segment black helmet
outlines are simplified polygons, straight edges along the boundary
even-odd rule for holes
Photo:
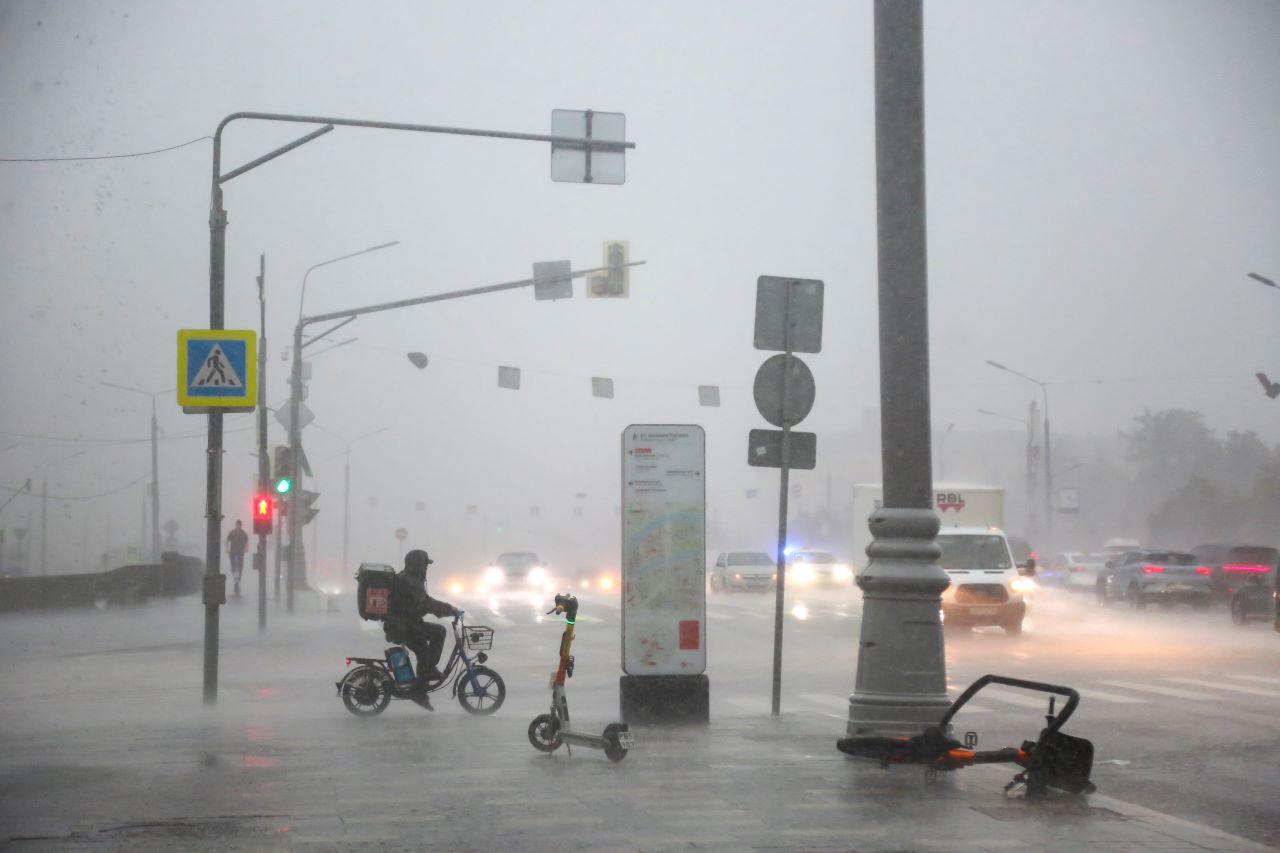
[[[425,577],[428,565],[434,562],[429,557],[426,551],[419,549],[414,549],[405,554],[404,561],[405,570],[421,577]]]

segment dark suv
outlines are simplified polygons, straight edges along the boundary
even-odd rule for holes
[[[1248,545],[1205,544],[1197,546],[1191,551],[1202,564],[1211,568],[1214,599],[1229,603],[1238,591],[1248,586],[1259,585],[1272,589],[1276,587],[1277,573],[1280,569],[1280,551],[1273,547]]]

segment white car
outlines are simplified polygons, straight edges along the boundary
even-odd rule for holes
[[[1098,576],[1105,566],[1107,559],[1105,555],[1082,552],[1064,552],[1054,556],[1042,573],[1046,580],[1064,587],[1075,587],[1091,591],[1095,589]]]
[[[546,564],[533,552],[507,552],[498,555],[490,566],[484,571],[476,588],[479,593],[490,593],[520,591],[526,590],[539,593],[554,591],[555,583]]]
[[[952,581],[942,595],[942,609],[945,628],[952,629],[984,625],[1001,626],[1009,636],[1021,634],[1029,594],[1035,583],[1018,573],[1006,536],[997,528],[973,527],[949,527],[940,531],[936,540],[942,552],[939,563]]]
[[[722,553],[718,555],[709,574],[708,580],[710,589],[713,593],[743,590],[771,590],[775,588],[776,574],[776,563],[770,553],[741,551]]]
[[[846,587],[852,585],[854,574],[850,565],[829,552],[803,548],[790,552],[787,556],[787,583],[803,587],[825,586]]]

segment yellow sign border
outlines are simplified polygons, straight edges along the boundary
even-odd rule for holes
[[[211,411],[238,412],[254,411],[256,407],[258,372],[257,351],[258,333],[254,330],[241,330],[179,329],[177,335],[177,396],[179,405],[188,413],[206,413]],[[246,360],[243,394],[225,397],[193,396],[188,395],[188,342],[194,340],[244,341],[246,348]]]

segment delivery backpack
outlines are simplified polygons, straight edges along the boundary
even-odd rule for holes
[[[362,619],[377,621],[384,620],[388,612],[389,597],[394,575],[394,570],[361,567],[355,576],[357,581],[358,612]]]

